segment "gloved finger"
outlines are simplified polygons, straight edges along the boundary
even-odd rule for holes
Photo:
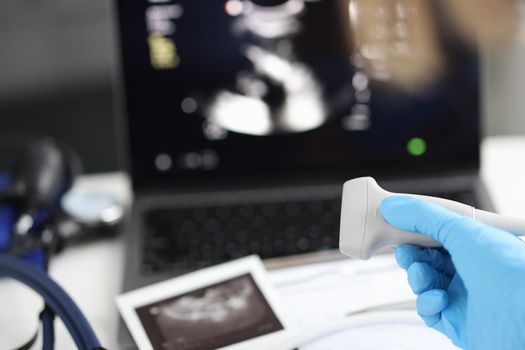
[[[381,212],[385,220],[392,225],[402,230],[419,233],[426,235],[441,243],[444,248],[453,255],[458,248],[469,246],[471,242],[476,242],[479,236],[483,231],[484,225],[469,218],[457,214],[442,207],[411,196],[392,196],[383,200],[381,204]]]
[[[426,325],[431,327],[435,325],[441,318],[441,313],[448,305],[448,294],[444,290],[438,289],[433,289],[419,295],[417,299],[416,305],[418,314],[424,321]]]
[[[419,295],[417,299],[416,305],[419,316],[430,316],[441,313],[448,305],[448,295],[446,291],[441,289],[431,289]]]
[[[411,264],[407,270],[408,283],[415,294],[420,294],[431,289],[446,289],[450,283],[451,277],[443,273],[437,271],[430,266],[426,263],[414,262],[416,263]]]
[[[433,268],[439,272],[443,272],[451,276],[455,273],[455,268],[448,253],[432,248],[424,248],[412,245],[401,245],[396,248],[396,260],[401,268],[406,269],[414,262],[424,262],[429,264]]]

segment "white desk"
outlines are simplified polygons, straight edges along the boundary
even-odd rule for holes
[[[94,328],[104,346],[110,349],[118,349],[117,338],[118,315],[114,302],[114,297],[119,293],[123,268],[123,237],[120,238],[72,248],[55,258],[51,266],[51,274],[70,294],[77,302]],[[495,205],[499,212],[509,215],[525,215],[525,146],[525,137],[502,138],[489,138],[483,143],[482,152],[482,177],[486,183]],[[122,174],[110,174],[85,177],[79,181],[79,185],[111,190],[126,200],[130,199],[129,182]],[[57,350],[76,348],[62,327],[57,327]]]

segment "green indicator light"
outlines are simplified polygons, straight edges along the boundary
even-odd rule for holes
[[[409,153],[413,156],[421,156],[425,154],[427,149],[427,146],[425,140],[421,138],[416,137],[409,140],[407,144],[407,149]]]

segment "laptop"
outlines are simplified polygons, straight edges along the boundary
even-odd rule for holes
[[[193,270],[251,254],[257,254],[270,261],[285,261],[289,256],[315,258],[332,256],[338,244],[341,187],[344,181],[354,177],[372,175],[388,190],[441,196],[491,210],[491,203],[479,175],[480,111],[479,61],[476,52],[465,48],[444,28],[439,40],[447,58],[445,70],[429,88],[414,94],[399,89],[385,77],[375,76],[362,68],[359,55],[353,52],[349,13],[343,1],[273,0],[230,0],[206,1],[184,0],[118,0],[125,114],[122,123],[134,194],[134,201],[126,238],[127,244],[124,289],[129,290]],[[134,348],[123,328],[121,343],[123,348]]]

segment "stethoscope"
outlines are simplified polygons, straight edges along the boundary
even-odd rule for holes
[[[82,350],[99,350],[103,349],[91,326],[81,311],[76,304],[62,288],[55,282],[41,269],[17,257],[2,254],[0,257],[0,276],[10,277],[26,285],[42,296],[45,302],[45,306],[40,316],[43,332],[42,350],[52,350],[54,347],[54,322],[55,316],[60,318],[69,332],[77,347]],[[34,338],[25,346],[31,346],[36,338]]]
[[[18,281],[32,289],[44,299],[45,306],[39,317],[42,325],[43,342],[41,347],[45,350],[52,350],[54,346],[54,323],[55,317],[59,317],[62,321],[79,349],[86,350],[103,349],[92,328],[79,308],[67,293],[55,282],[46,273],[49,256],[49,249],[45,246],[51,243],[41,238],[42,234],[37,235],[29,233],[24,236],[14,237],[16,233],[7,232],[11,237],[12,244],[9,250],[12,254],[0,253],[0,277],[8,277]],[[29,349],[37,339],[37,334],[31,339],[16,350]],[[10,231],[9,222],[4,222],[0,230]],[[2,208],[4,214],[11,208]]]

